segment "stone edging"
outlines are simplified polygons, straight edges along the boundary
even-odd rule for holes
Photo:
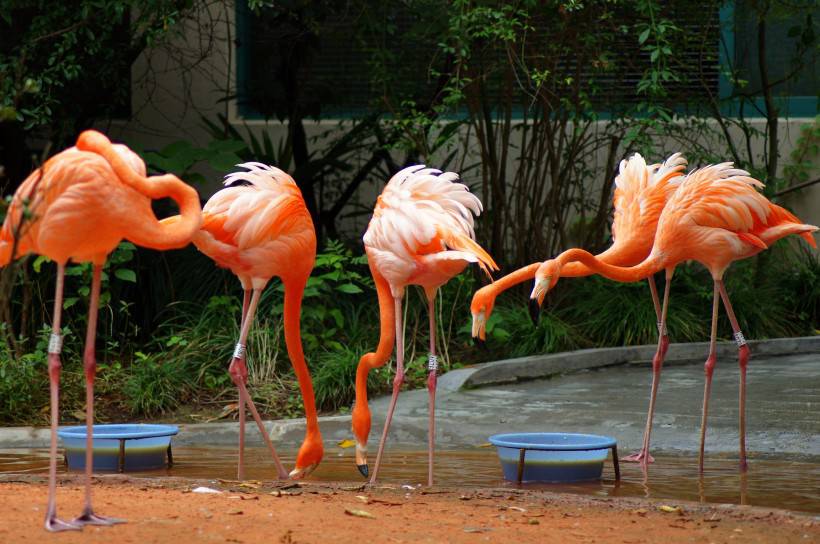
[[[569,372],[615,365],[651,361],[656,349],[655,345],[589,349],[552,354],[531,356],[485,363],[449,372],[439,379],[439,387],[452,392],[462,388],[474,388],[549,377]],[[820,336],[802,337],[749,341],[752,357],[749,364],[753,364],[755,355],[775,356],[808,353],[820,353]],[[708,350],[708,342],[670,344],[665,361],[669,363],[687,363],[705,361]],[[732,358],[736,351],[734,342],[718,342],[718,358]]]

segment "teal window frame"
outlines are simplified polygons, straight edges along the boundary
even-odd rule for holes
[[[721,32],[719,59],[720,72],[719,79],[719,98],[721,105],[721,114],[727,117],[740,117],[741,98],[731,99],[734,90],[732,82],[726,75],[725,68],[731,66],[733,62],[732,56],[735,52],[735,2],[731,1],[721,6],[719,13]],[[781,116],[786,118],[795,117],[815,117],[818,113],[818,96],[775,96],[774,101]],[[760,96],[751,101],[754,107],[745,109],[744,118],[766,118],[761,112],[765,110],[764,98]]]

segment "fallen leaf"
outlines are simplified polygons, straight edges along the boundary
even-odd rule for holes
[[[217,415],[213,417],[206,419],[205,422],[208,423],[222,419],[232,414],[233,413],[238,411],[239,403],[233,403],[227,405],[223,407],[222,411]]]
[[[646,509],[641,508],[639,509],[633,510],[633,514],[634,513],[641,516],[646,516],[648,512]]]
[[[506,509],[521,512],[526,512],[527,510],[521,507],[514,506],[510,506]]]
[[[538,519],[530,518],[528,520],[528,524],[533,525],[539,525],[540,523]]]
[[[484,443],[476,445],[477,448],[488,448],[493,446],[491,443],[487,442],[485,443]]]
[[[259,500],[259,499],[258,495],[241,495],[240,498],[242,500]]]
[[[355,446],[356,442],[353,440],[349,439],[345,439],[337,443],[337,444],[340,448],[347,449]]]
[[[361,501],[367,504],[369,501],[368,497],[361,495],[357,495],[356,498]]]
[[[488,532],[492,529],[484,527],[464,527],[464,532],[469,533],[475,533]]]
[[[244,482],[239,484],[239,487],[247,488],[252,489],[257,489],[261,486],[259,484],[250,482]]]
[[[658,506],[658,510],[659,510],[666,513],[682,513],[682,509],[680,507],[676,507],[665,505],[662,505]]]
[[[227,515],[242,515],[244,511],[236,509],[231,509],[233,510],[226,511]]]
[[[376,519],[376,516],[364,510],[354,509],[345,509],[345,513],[352,516],[371,519]]]

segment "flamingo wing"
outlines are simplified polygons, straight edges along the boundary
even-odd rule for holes
[[[614,214],[612,228],[613,238],[617,241],[631,238],[633,234],[643,230],[649,230],[654,234],[658,219],[667,201],[676,190],[682,178],[682,173],[688,162],[679,152],[672,155],[663,163],[648,165],[640,154],[636,153],[628,159],[621,161],[618,175],[615,180],[615,189],[613,199]]]
[[[471,254],[485,271],[496,270],[497,266],[490,256],[475,242],[474,217],[482,212],[481,202],[464,184],[460,183],[458,173],[444,172],[418,165],[404,169],[393,176],[379,198],[374,214],[364,238],[365,245],[380,254],[388,250],[402,260],[411,261],[417,256],[451,249]]]

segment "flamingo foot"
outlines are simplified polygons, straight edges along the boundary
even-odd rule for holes
[[[72,523],[78,526],[90,525],[101,526],[109,526],[119,524],[126,523],[126,520],[122,519],[103,516],[95,514],[91,508],[86,508],[81,515],[72,521]]]
[[[650,455],[648,451],[643,449],[640,451],[635,453],[621,458],[621,461],[628,462],[634,462],[643,464],[652,463],[654,462],[654,457]]]
[[[70,522],[64,521],[56,517],[56,514],[52,514],[46,517],[44,526],[47,531],[54,532],[60,532],[70,530],[82,530],[83,526]]]

